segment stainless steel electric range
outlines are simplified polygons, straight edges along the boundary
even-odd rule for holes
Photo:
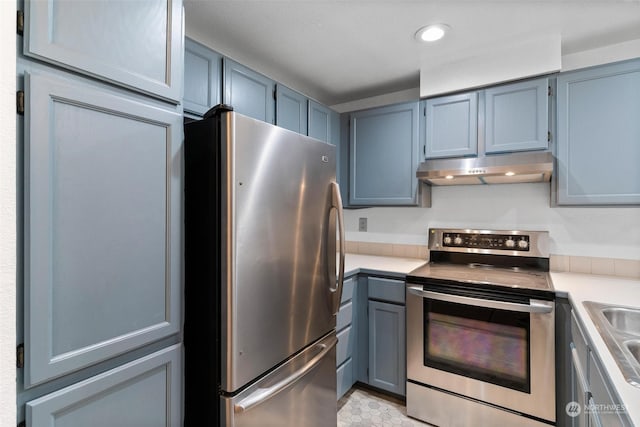
[[[429,229],[430,262],[407,275],[407,414],[440,427],[455,426],[542,426],[555,424],[555,295],[549,275],[548,231],[507,231],[459,229]]]

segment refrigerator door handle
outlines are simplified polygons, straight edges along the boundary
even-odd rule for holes
[[[266,388],[259,388],[241,401],[234,405],[234,412],[239,413],[245,412],[258,405],[264,402],[293,385],[317,366],[326,355],[337,343],[337,339],[334,335],[329,341],[325,340],[315,346],[321,351],[301,368],[297,371],[273,385]]]
[[[338,277],[334,283],[335,271],[335,254],[329,253],[329,264],[330,292],[334,294],[334,301],[333,313],[337,313],[339,309],[342,295],[344,277],[345,257],[345,241],[344,230],[343,209],[339,185],[336,181],[330,183],[332,190],[331,204],[332,203],[331,209],[336,209],[337,213],[337,217],[339,241],[339,254]],[[329,238],[335,239],[335,236],[329,236]],[[328,245],[330,249],[334,245]]]

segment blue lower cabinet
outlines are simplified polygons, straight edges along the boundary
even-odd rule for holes
[[[135,426],[174,427],[182,424],[181,401],[181,345],[175,345],[78,383],[26,403],[26,424],[31,427],[55,426],[60,427],[83,426],[103,427],[122,426]]]
[[[353,359],[349,358],[348,360],[337,368],[337,399],[339,399],[352,387],[354,383],[353,366]]]
[[[336,326],[338,342],[336,348],[337,384],[337,398],[340,399],[351,387],[355,383],[354,366],[353,359],[354,359],[357,336],[357,331],[355,319],[355,297],[356,293],[357,275],[344,280],[343,291],[341,301],[341,307],[337,315],[337,326]]]
[[[405,395],[406,377],[405,320],[405,306],[370,300],[368,308],[369,312],[369,385],[400,395]]]

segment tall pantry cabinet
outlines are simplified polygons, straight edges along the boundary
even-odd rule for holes
[[[22,270],[18,322],[18,421],[29,427],[52,426],[181,426],[181,325],[182,129],[183,8],[181,0],[133,2],[52,0],[48,1],[26,1],[17,5],[24,18],[24,28],[18,28],[18,99],[25,107],[18,117],[18,140],[22,154]]]

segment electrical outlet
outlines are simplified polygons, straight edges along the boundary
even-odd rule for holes
[[[367,230],[367,218],[359,218],[359,225],[358,230],[361,232],[366,232]]]

